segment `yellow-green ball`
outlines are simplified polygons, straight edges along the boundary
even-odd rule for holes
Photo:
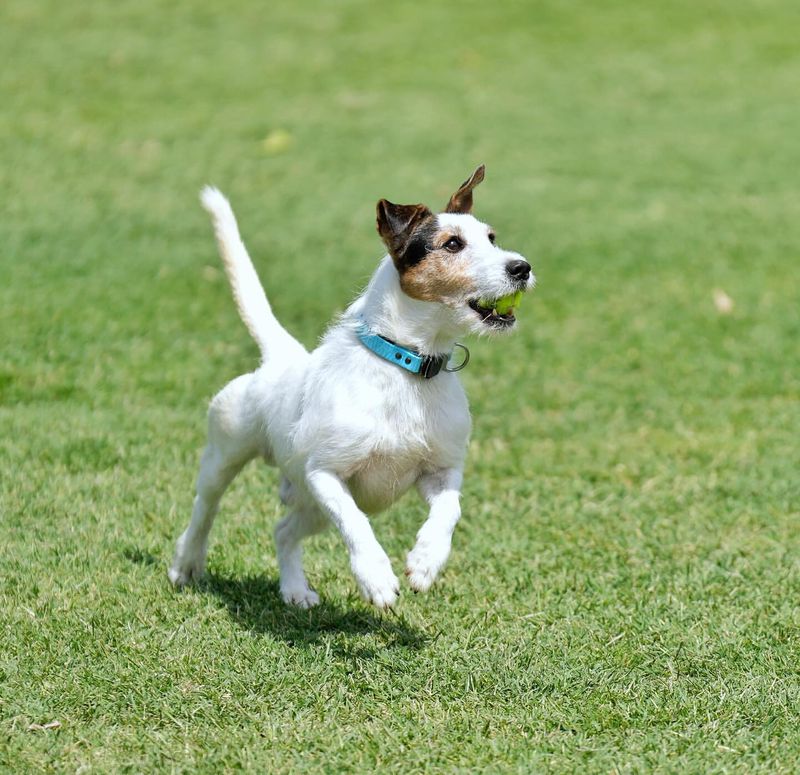
[[[507,314],[511,310],[519,304],[523,293],[519,291],[500,298],[496,301],[494,307],[498,314],[503,315]]]

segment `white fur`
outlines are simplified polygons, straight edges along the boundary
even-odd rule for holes
[[[199,578],[204,570],[208,536],[223,492],[246,462],[259,455],[282,470],[281,497],[289,511],[275,529],[282,595],[285,602],[308,608],[320,601],[304,576],[301,541],[333,522],[342,535],[358,587],[365,599],[382,608],[394,605],[400,588],[388,557],[374,535],[367,514],[383,510],[415,484],[431,510],[408,557],[406,573],[413,590],[427,591],[447,560],[453,531],[460,516],[459,495],[470,424],[467,400],[457,375],[444,372],[427,381],[376,356],[355,337],[359,317],[376,333],[424,353],[448,352],[459,334],[487,329],[462,298],[440,303],[417,301],[402,292],[394,263],[386,256],[362,296],[357,299],[310,354],[276,321],[240,236],[231,207],[219,191],[206,187],[201,201],[212,217],[220,250],[242,318],[262,350],[263,362],[258,371],[235,378],[210,403],[208,444],[202,456],[191,522],[178,540],[169,578],[177,586]],[[513,290],[503,268],[509,259],[517,257],[490,244],[487,227],[469,215],[441,214],[438,221],[465,236],[474,286],[482,296],[498,297]]]

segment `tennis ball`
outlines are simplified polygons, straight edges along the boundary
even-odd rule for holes
[[[496,299],[482,298],[478,300],[478,306],[484,309],[494,310],[501,315],[505,315],[511,312],[520,303],[523,293],[522,291],[518,291]]]
[[[499,315],[504,315],[510,312],[520,303],[522,296],[522,291],[517,291],[517,292],[504,296],[496,300],[494,304],[494,308]]]

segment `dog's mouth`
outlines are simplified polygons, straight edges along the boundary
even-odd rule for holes
[[[512,326],[516,323],[515,310],[521,300],[522,292],[520,291],[495,299],[480,298],[468,301],[469,307],[478,314],[484,324],[493,328],[504,329]]]

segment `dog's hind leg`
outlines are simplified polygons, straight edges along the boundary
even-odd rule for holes
[[[279,489],[279,498],[285,506],[292,506],[295,499],[295,489],[288,477],[282,476],[280,480]]]
[[[239,472],[249,458],[227,458],[217,445],[210,443],[204,451],[197,480],[197,489],[190,522],[187,528],[177,541],[174,559],[168,573],[170,579],[175,586],[182,586],[199,579],[204,574],[209,534],[218,510],[219,502],[226,488]]]
[[[321,531],[327,527],[328,519],[314,508],[298,507],[291,510],[289,514],[278,523],[275,529],[275,537],[280,573],[280,589],[283,600],[288,604],[296,605],[302,608],[309,608],[320,602],[317,593],[311,589],[305,576],[302,563],[302,539]]]
[[[177,541],[175,553],[168,575],[173,585],[182,586],[201,577],[204,571],[209,534],[222,496],[225,490],[246,463],[258,453],[257,440],[252,430],[252,424],[244,415],[244,394],[251,375],[245,375],[228,384],[213,400],[209,412],[209,439],[201,460],[191,520],[187,528]]]

